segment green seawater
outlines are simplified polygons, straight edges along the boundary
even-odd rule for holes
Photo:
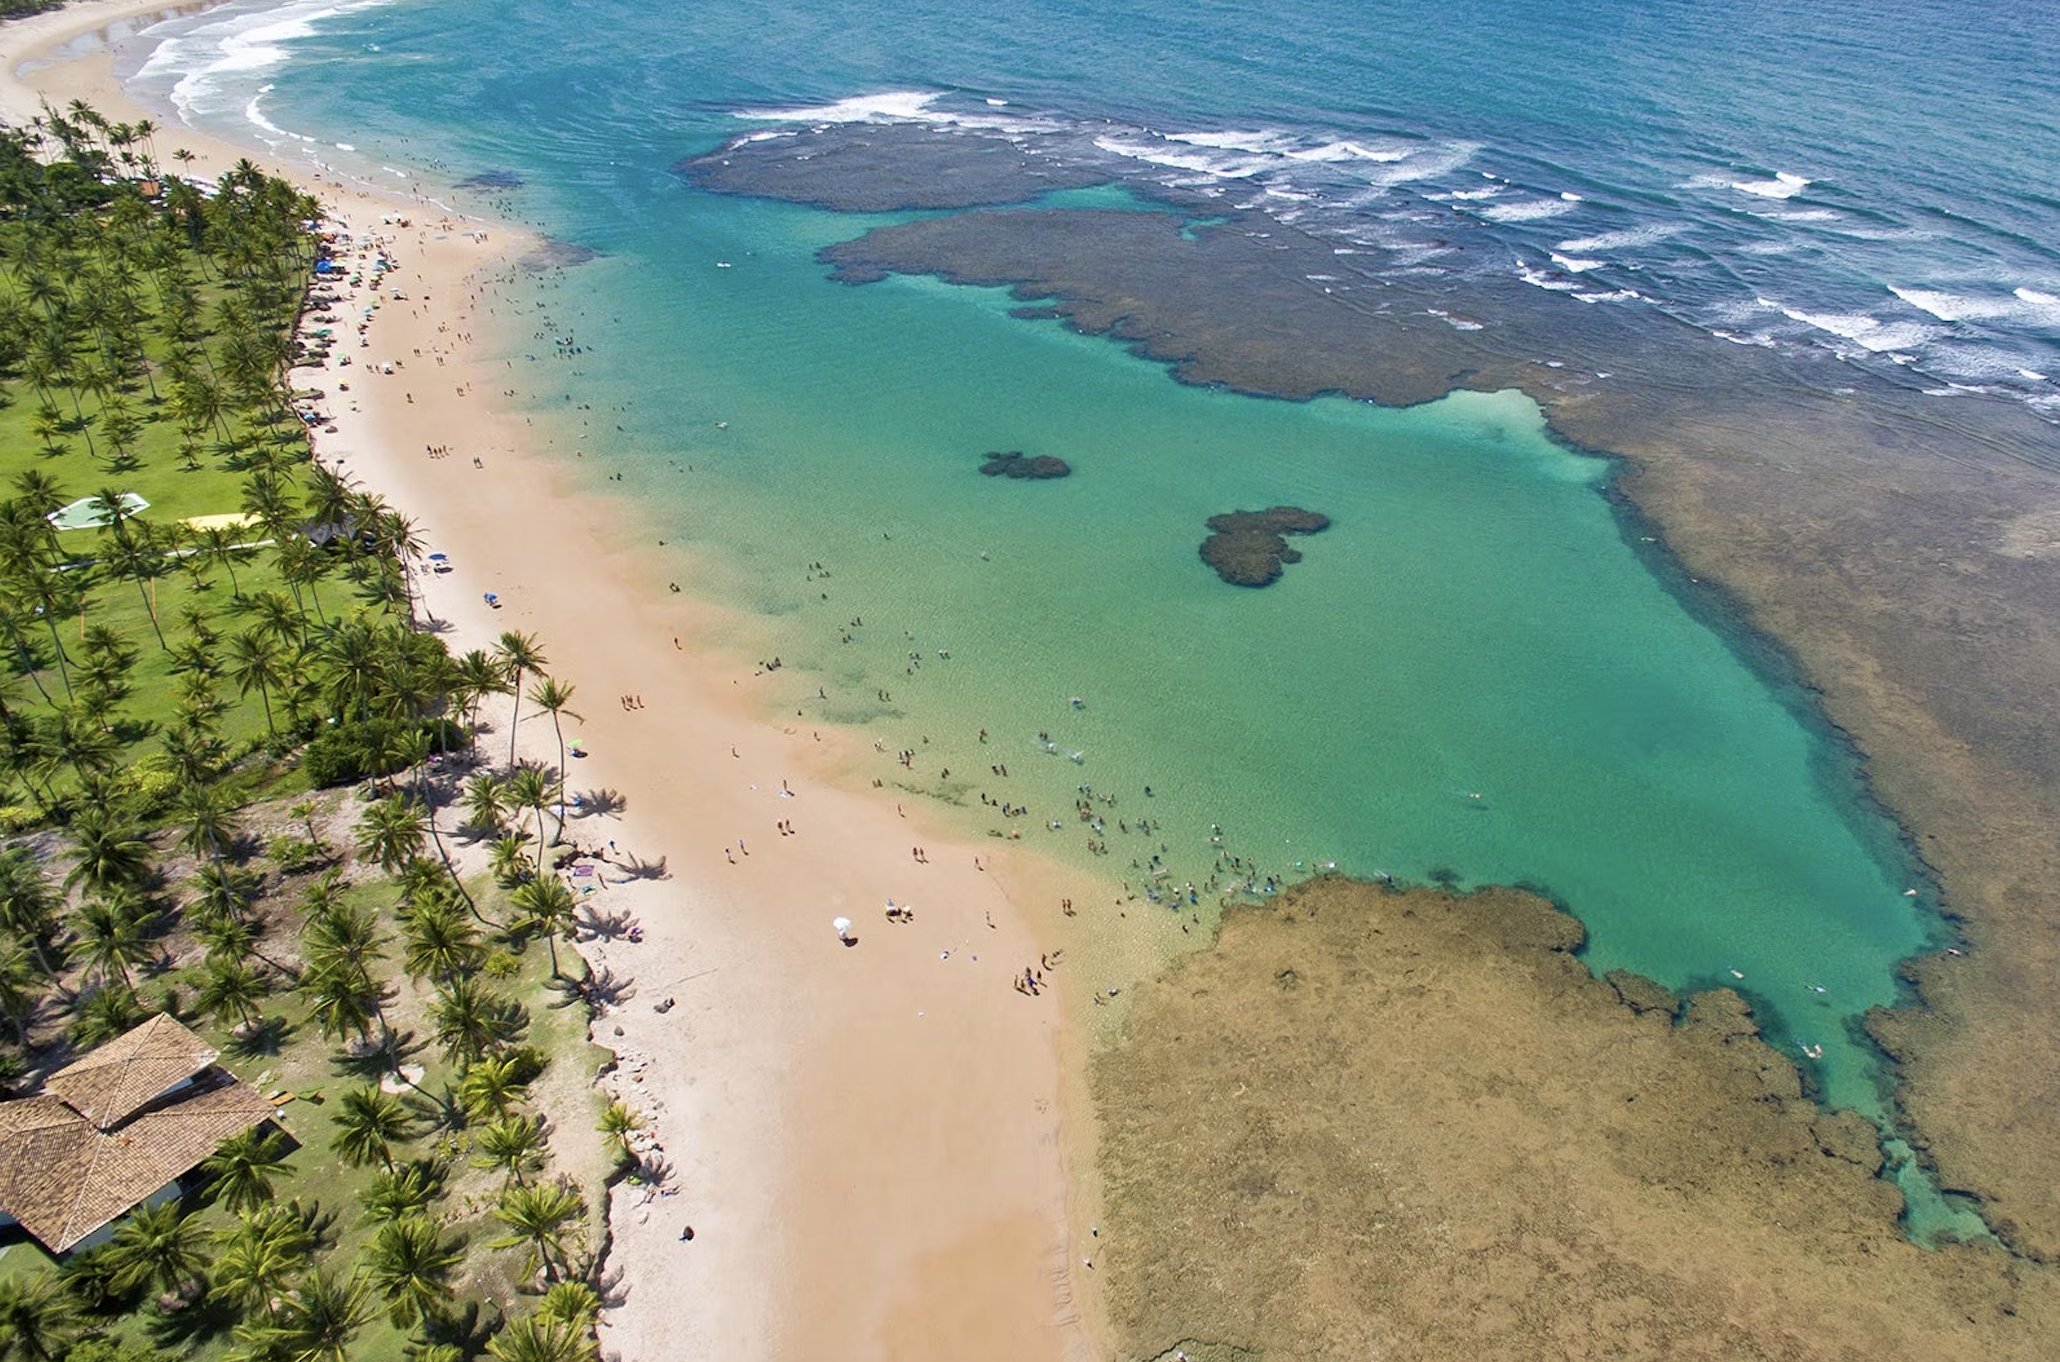
[[[1894,964],[1934,942],[1936,926],[1891,823],[1867,803],[1855,763],[1791,687],[1758,670],[1650,569],[1604,494],[1612,464],[1554,442],[1524,396],[1465,394],[1400,412],[1332,398],[1298,405],[1184,386],[1110,342],[1010,316],[1007,293],[899,277],[859,288],[830,283],[813,253],[866,221],[777,204],[719,199],[532,291],[535,337],[518,341],[514,367],[539,413],[567,412],[595,473],[704,567],[687,585],[756,621],[741,645],[785,665],[761,683],[774,710],[857,727],[881,745],[880,778],[959,800],[981,826],[1005,826],[1198,918],[1248,879],[1221,856],[1287,881],[1322,868],[1470,885],[1524,883],[1552,895],[1588,924],[1593,968],[1629,967],[1677,988],[1737,987],[1832,1103],[1885,1113],[1879,1059],[1857,1027],[1867,1006],[1897,1001]],[[1196,556],[1209,515],[1278,504],[1321,510],[1334,521],[1270,589],[1226,586]],[[1063,482],[1008,482],[976,473],[987,450],[1062,456],[1075,470]],[[1099,837],[1074,812],[1082,788],[1114,797]],[[1032,811],[1006,821],[981,803],[982,794]]]

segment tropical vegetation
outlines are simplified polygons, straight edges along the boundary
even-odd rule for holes
[[[247,162],[206,183],[159,165],[151,123],[116,124],[77,104],[0,138],[0,835],[0,1081],[26,1091],[34,1079],[159,1012],[172,1013],[283,1102],[279,1121],[223,1142],[181,1197],[133,1211],[106,1241],[54,1263],[18,1232],[0,1264],[0,1359],[148,1362],[158,1358],[594,1358],[604,1180],[633,1167],[634,1113],[600,1110],[584,1033],[595,982],[569,952],[579,906],[548,860],[564,833],[562,725],[573,696],[526,634],[459,656],[417,622],[422,536],[406,515],[311,456],[307,427],[329,395],[290,387],[293,370],[323,344],[302,334],[328,244],[316,202]],[[516,763],[511,733],[525,703],[553,719],[560,766]],[[477,744],[484,724],[506,717],[511,743]]]

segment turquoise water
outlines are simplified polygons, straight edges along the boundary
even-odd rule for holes
[[[1031,806],[1023,834],[1164,897],[1192,882],[1203,905],[1224,888],[1223,854],[1289,879],[1312,868],[1540,886],[1588,923],[1592,965],[1638,969],[1674,986],[1738,986],[1834,1101],[1882,1115],[1881,1075],[1856,1019],[1896,995],[1895,962],[1942,938],[1892,826],[1866,802],[1854,764],[1780,678],[1761,675],[1652,575],[1602,493],[1610,466],[1549,441],[1527,399],[1470,394],[1405,412],[1327,400],[1296,406],[1183,387],[1109,343],[1008,316],[1003,294],[901,278],[854,289],[829,283],[813,252],[879,220],[702,194],[670,174],[671,163],[762,124],[734,114],[907,92],[869,105],[951,126],[1020,117],[1074,128],[1123,165],[1267,201],[1285,225],[1362,240],[1424,240],[1413,267],[1451,280],[1508,273],[1603,306],[1649,307],[1771,345],[1823,348],[1919,384],[1975,386],[2038,406],[2060,397],[2060,271],[2034,149],[2055,120],[2048,30],[1993,14],[1973,38],[1945,4],[1868,7],[1750,7],[1749,23],[1702,6],[1503,7],[1488,25],[1453,7],[1298,6],[1293,16],[1213,5],[973,7],[697,6],[691,16],[626,0],[514,9],[463,0],[360,6],[230,7],[167,27],[142,79],[200,119],[359,176],[526,219],[605,256],[535,290],[537,330],[577,338],[576,358],[517,330],[512,352],[537,410],[560,413],[594,469],[709,566],[694,587],[755,619],[747,645],[784,658],[768,695],[918,757],[878,772],[989,813],[980,795]],[[1266,592],[1225,587],[1195,557],[1208,515],[1287,502],[1326,512],[1335,524]],[[1077,470],[1063,483],[999,483],[973,472],[990,449],[1059,454]],[[1081,784],[1116,797],[1097,858],[1071,806]],[[451,183],[481,170],[518,172],[521,189],[466,193]]]
[[[1610,465],[1550,442],[1528,398],[1468,394],[1404,412],[1333,400],[1293,405],[1180,386],[1103,341],[1008,317],[1005,295],[901,278],[857,289],[826,285],[813,259],[824,215],[774,205],[729,205],[736,234],[698,267],[627,297],[633,253],[590,267],[606,300],[575,311],[550,294],[550,319],[597,348],[574,396],[606,411],[602,456],[630,494],[666,505],[660,528],[724,566],[714,591],[766,620],[762,651],[792,669],[769,687],[813,715],[871,727],[888,751],[919,750],[911,775],[882,760],[881,776],[939,788],[1031,805],[1031,818],[986,820],[1077,853],[1090,837],[1070,808],[1081,783],[1117,797],[1100,866],[1140,890],[1158,853],[1174,886],[1205,885],[1221,850],[1285,877],[1334,862],[1350,873],[1537,884],[1591,925],[1591,963],[1636,968],[1678,985],[1733,984],[1762,1001],[1782,1040],[1825,1048],[1821,1071],[1832,1098],[1879,1111],[1867,1047],[1847,1029],[1855,1011],[1893,997],[1892,964],[1926,939],[1888,825],[1858,806],[1845,762],[1643,567],[1599,492]],[[1334,520],[1276,586],[1255,593],[1224,586],[1195,554],[1210,514],[1284,502],[1322,510]],[[1059,454],[1076,472],[1058,483],[1002,483],[974,471],[992,448]],[[660,397],[641,368],[610,369],[613,352],[688,355]],[[1116,830],[1142,814],[1160,826],[1151,838]]]

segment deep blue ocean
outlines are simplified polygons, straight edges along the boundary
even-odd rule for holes
[[[737,648],[782,653],[794,682],[774,699],[874,735],[886,751],[924,744],[923,779],[880,773],[979,815],[986,785],[932,774],[1007,761],[1032,834],[1174,912],[1233,888],[1247,865],[1288,879],[1316,868],[1541,886],[1589,924],[1591,964],[1638,969],[1676,987],[1736,986],[1830,1100],[1887,1117],[1879,1060],[1857,1018],[1899,998],[1895,962],[1947,939],[1926,880],[1803,691],[1763,674],[1653,576],[1600,494],[1610,466],[1550,440],[1528,398],[1472,394],[1399,413],[1331,399],[1292,405],[1182,387],[1112,344],[1010,316],[1004,294],[906,278],[855,289],[830,283],[814,252],[882,220],[696,191],[672,167],[735,138],[815,122],[881,119],[984,132],[1050,132],[1123,177],[1200,189],[1332,242],[1339,276],[1378,269],[1449,283],[1510,276],[1591,307],[1657,309],[1740,344],[1821,349],[1940,402],[2017,401],[2060,421],[2060,7],[1906,3],[1301,4],[840,4],[295,0],[216,7],[123,44],[119,65],[187,118],[302,164],[538,227],[599,257],[525,286],[536,330],[503,338],[538,420],[695,557],[694,591],[738,610]],[[1217,582],[1193,555],[1209,514],[1292,499],[1334,518],[1278,587],[1246,594]],[[1102,830],[1113,854],[1092,861],[1071,804],[1087,784],[1135,802],[1154,785],[1149,839]],[[998,487],[968,464],[995,447],[1064,453],[1079,469],[1065,484]]]
[[[363,155],[420,173],[420,161],[523,167],[567,193],[598,196],[626,216],[651,211],[652,183],[677,157],[737,133],[736,113],[841,105],[846,116],[927,105],[920,117],[1079,126],[1110,151],[1186,181],[1216,180],[1312,230],[1386,243],[1419,242],[1418,268],[1445,268],[1453,235],[1488,246],[1465,260],[1611,305],[1655,307],[1750,343],[1823,346],[1867,364],[1904,367],[1927,389],[2005,392],[2060,416],[2060,36],[2060,5],[1791,0],[1787,3],[1309,3],[1283,8],[1206,0],[1139,4],[659,4],[596,0],[541,6],[443,0],[357,5],[295,0],[283,6],[233,4],[177,26],[192,34],[159,52],[148,74],[195,115],[247,129],[341,163],[325,133],[348,128]]]

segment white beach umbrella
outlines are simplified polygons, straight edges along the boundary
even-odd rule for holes
[[[833,927],[840,940],[848,940],[850,930],[852,926],[852,920],[847,917],[840,916],[833,919]]]

